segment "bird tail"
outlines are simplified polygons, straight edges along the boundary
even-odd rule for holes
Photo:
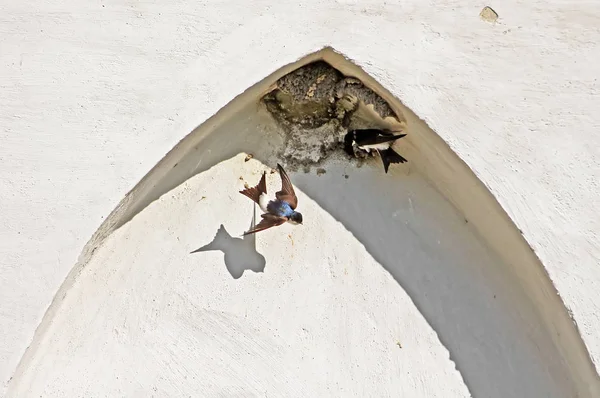
[[[262,193],[267,193],[266,182],[265,177],[266,179],[266,170],[262,176],[260,182],[254,187],[248,188],[238,192],[248,197],[256,203],[260,205],[259,200]]]
[[[387,174],[389,167],[390,164],[404,163],[408,160],[397,153],[390,147],[389,149],[385,150],[378,150],[383,163],[385,172]]]

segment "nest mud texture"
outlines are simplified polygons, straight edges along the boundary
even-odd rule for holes
[[[403,116],[395,113],[387,102],[356,78],[345,76],[324,61],[319,61],[300,68],[279,79],[269,92],[261,100],[286,136],[286,147],[282,156],[292,169],[302,167],[306,170],[312,166],[317,166],[326,158],[336,151],[344,153],[342,149],[344,136],[349,129],[362,128],[377,128],[404,129],[405,123]]]

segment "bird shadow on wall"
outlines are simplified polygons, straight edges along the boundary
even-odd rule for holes
[[[246,235],[242,238],[232,237],[225,228],[223,224],[221,224],[213,240],[209,243],[191,252],[190,254],[209,251],[223,251],[225,264],[228,271],[234,279],[239,279],[247,269],[257,273],[264,272],[266,261],[265,257],[256,250],[256,238],[255,234]],[[254,227],[256,219],[255,212],[249,229]]]

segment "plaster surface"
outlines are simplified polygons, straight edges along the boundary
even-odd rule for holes
[[[269,193],[281,188],[277,173],[270,172],[284,137],[262,105],[252,102],[201,139],[164,177],[160,191],[167,191],[106,238],[80,272],[9,388],[10,396],[238,396],[305,396],[512,397],[575,397],[579,391],[573,372],[563,361],[537,310],[518,280],[465,219],[418,171],[398,166],[385,175],[376,157],[359,168],[333,153],[322,167],[325,173],[288,172],[295,183],[305,224],[297,227],[287,225],[240,239],[241,232],[249,229],[255,209],[252,203],[238,192],[246,183],[254,185],[267,169]],[[176,172],[193,176],[173,189],[167,190]],[[254,155],[248,162],[242,147]]]
[[[4,93],[0,98],[1,147],[0,200],[2,206],[0,302],[0,372],[5,388],[50,303],[90,237],[120,200],[183,136],[223,107],[229,100],[280,67],[329,44],[345,54],[430,125],[496,197],[538,256],[575,323],[596,366],[600,355],[598,296],[600,245],[598,241],[599,151],[597,104],[598,90],[595,60],[599,57],[598,5],[592,2],[503,2],[501,6],[492,5],[500,17],[495,25],[479,20],[481,5],[468,2],[304,2],[300,4],[258,2],[244,13],[244,2],[209,3],[178,1],[169,3],[67,2],[56,4],[39,1],[22,3],[0,2],[0,77]]]

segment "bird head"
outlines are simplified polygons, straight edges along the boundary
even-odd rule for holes
[[[295,224],[302,224],[303,219],[302,214],[298,212],[294,212],[290,217],[290,221],[291,221]]]

